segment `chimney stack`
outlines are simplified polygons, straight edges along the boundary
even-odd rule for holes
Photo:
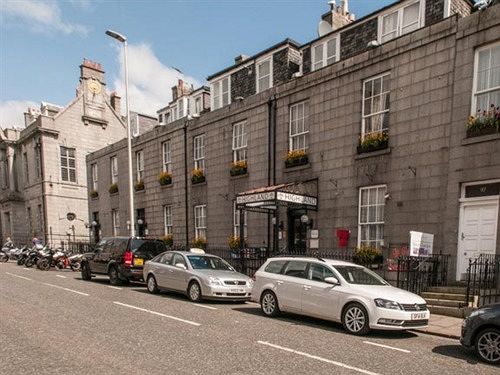
[[[121,97],[116,93],[118,92],[112,92],[110,96],[110,102],[111,106],[118,115],[121,116]]]
[[[249,57],[249,56],[242,54],[239,55],[234,58],[235,64],[238,64],[248,59]]]
[[[83,63],[80,65],[81,75],[80,79],[84,79],[93,78],[98,80],[101,84],[105,84],[104,79],[104,73],[105,73],[101,64],[97,62],[92,61],[88,59],[84,58]]]
[[[338,29],[356,20],[354,14],[349,13],[348,0],[342,0],[338,7],[335,0],[331,0],[328,4],[330,5],[330,11],[321,16],[322,20],[328,22],[332,26],[332,30]]]

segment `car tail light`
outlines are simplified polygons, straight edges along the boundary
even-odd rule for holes
[[[133,260],[133,253],[129,250],[127,250],[124,254],[124,265],[127,266],[132,266]]]

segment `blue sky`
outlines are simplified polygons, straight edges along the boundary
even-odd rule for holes
[[[226,0],[141,1],[133,0],[50,0],[46,1],[24,0],[1,0],[0,8],[0,126],[21,126],[22,112],[30,105],[44,101],[64,105],[74,98],[79,75],[79,67],[84,57],[103,63],[109,90],[122,91],[122,70],[119,44],[103,34],[106,29],[114,29],[128,36],[130,48],[131,109],[151,113],[170,100],[170,87],[179,75],[172,67],[180,69],[194,85],[204,83],[207,76],[231,65],[235,56],[242,53],[251,55],[289,37],[303,44],[317,36],[317,26],[321,15],[330,9],[326,0]],[[349,0],[350,11],[359,18],[395,0]]]

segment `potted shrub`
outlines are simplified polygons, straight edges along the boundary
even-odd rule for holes
[[[388,147],[389,137],[388,133],[386,131],[382,132],[376,132],[368,134],[361,138],[360,143],[358,147],[358,153],[370,152],[385,149]]]
[[[158,180],[160,184],[161,185],[163,186],[168,185],[172,183],[172,174],[168,172],[164,171],[162,171],[159,175]]]
[[[194,170],[193,168],[191,180],[193,184],[196,184],[201,183],[205,181],[205,176],[203,170],[195,168]]]
[[[469,116],[467,127],[467,137],[472,137],[496,133],[500,131],[500,107],[495,107],[495,105],[491,103],[489,111],[483,110],[484,111],[478,110],[478,111],[476,116]]]
[[[230,171],[230,175],[233,176],[243,175],[247,173],[247,162],[243,160],[239,161],[237,161],[232,163]]]
[[[379,265],[383,263],[383,257],[380,251],[376,247],[365,245],[363,245],[354,249],[353,262],[359,264],[367,266],[371,268],[375,268]]]
[[[199,237],[197,237],[191,241],[191,246],[195,248],[206,249],[207,245],[207,243],[206,239]]]
[[[164,243],[166,247],[172,247],[173,245],[173,235],[169,234],[164,236],[160,238]]]
[[[141,191],[145,189],[144,182],[142,179],[138,181],[137,181],[134,186],[136,191]]]
[[[292,151],[289,151],[286,156],[285,160],[285,164],[286,168],[288,168],[307,164],[309,162],[308,157],[308,156],[305,150],[296,150]]]
[[[111,185],[108,190],[110,194],[114,194],[118,192],[118,185],[115,183]]]
[[[228,239],[228,245],[231,250],[235,250],[240,248],[241,243],[240,238],[239,236],[232,234],[234,235],[230,235]]]
[[[93,198],[97,198],[99,194],[98,195],[98,191],[94,190],[93,189],[90,193],[90,197]]]

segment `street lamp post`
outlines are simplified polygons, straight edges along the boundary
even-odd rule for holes
[[[124,59],[125,81],[126,110],[127,124],[127,140],[128,162],[128,172],[129,178],[128,182],[129,186],[129,219],[130,223],[135,223],[134,202],[133,180],[132,155],[131,132],[130,117],[129,104],[128,83],[129,79],[128,74],[127,47],[127,38],[123,35],[114,31],[106,30],[106,35],[110,36],[123,44],[124,48]],[[133,237],[135,236],[135,226],[130,224],[130,236]]]

